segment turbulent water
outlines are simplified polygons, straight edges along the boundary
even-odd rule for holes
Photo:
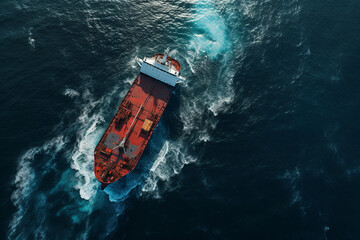
[[[358,80],[360,56],[360,3],[356,0],[334,1],[260,0],[136,1],[73,1],[5,0],[0,3],[0,109],[2,189],[1,239],[16,239],[360,239],[360,210],[359,206],[360,154],[359,150],[360,84]],[[177,86],[167,108],[135,170],[101,192],[93,171],[93,150],[139,71],[135,59],[163,51],[167,46],[171,49],[170,55],[181,63],[185,83]]]

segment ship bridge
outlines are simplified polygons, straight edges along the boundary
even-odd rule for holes
[[[140,72],[145,74],[156,79],[174,87],[178,83],[182,82],[186,79],[179,75],[180,73],[180,64],[174,59],[168,56],[169,49],[167,49],[164,54],[156,54],[150,58],[145,57],[144,59],[140,59],[136,57],[136,60],[141,67]]]

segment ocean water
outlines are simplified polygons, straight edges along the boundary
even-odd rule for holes
[[[343,239],[360,239],[360,126],[360,2],[356,0],[332,1],[310,0],[224,0],[172,1],[126,0],[102,1],[94,0],[76,1],[2,0],[0,4],[0,98],[1,200],[0,239],[315,239],[320,240]],[[139,71],[135,58],[162,52],[167,46],[171,49],[170,55],[180,61],[186,82],[178,86],[136,169],[118,182],[101,191],[93,173],[93,150]]]

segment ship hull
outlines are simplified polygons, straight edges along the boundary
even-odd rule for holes
[[[142,73],[140,73],[133,83],[125,97],[119,106],[118,110],[109,125],[100,141],[95,149],[95,157],[94,170],[96,178],[105,186],[116,181],[131,171],[135,168],[153,132],[153,131],[165,109],[173,91],[174,87]]]

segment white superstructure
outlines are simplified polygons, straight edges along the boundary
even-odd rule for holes
[[[179,75],[179,72],[171,62],[167,60],[167,58],[168,48],[165,52],[165,53],[163,58],[158,58],[154,57],[150,58],[145,57],[145,58],[141,60],[142,59],[136,58],[136,59],[138,63],[141,67],[140,72],[163,82],[172,86],[174,86],[178,83],[182,82],[186,79]]]

